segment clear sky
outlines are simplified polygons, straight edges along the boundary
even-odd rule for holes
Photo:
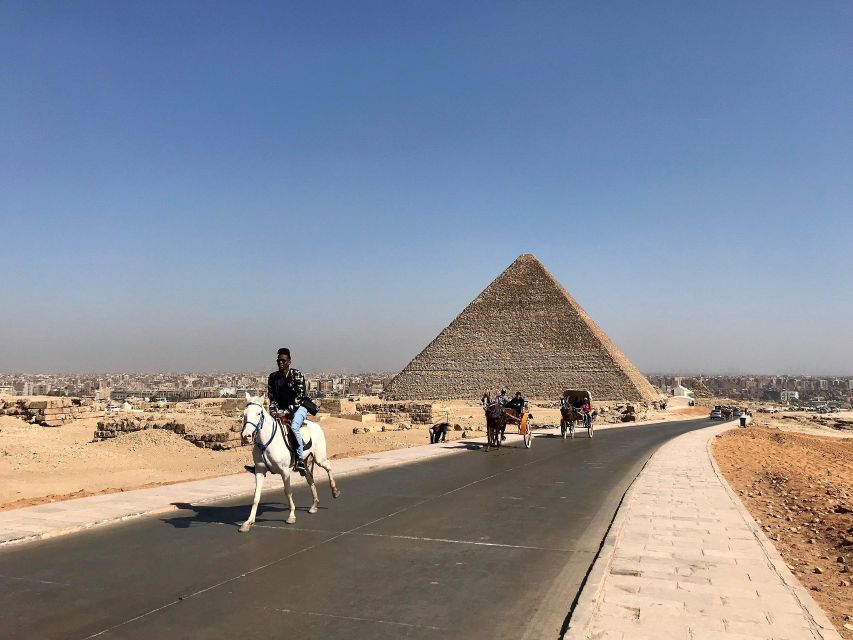
[[[535,253],[642,371],[853,373],[853,5],[849,2],[187,2],[39,2],[2,0],[0,15],[0,371],[191,370],[272,370],[274,349],[288,344],[304,369],[399,369],[520,253]]]

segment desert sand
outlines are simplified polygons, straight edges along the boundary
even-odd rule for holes
[[[723,473],[794,573],[827,613],[843,638],[853,640],[853,494],[853,431],[837,432],[832,436],[814,435],[827,427],[809,426],[806,421],[778,419],[786,429],[752,426],[727,432],[714,441],[713,453]],[[794,428],[811,431],[807,433],[796,432]]]

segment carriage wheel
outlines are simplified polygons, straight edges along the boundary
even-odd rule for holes
[[[588,437],[591,438],[593,437],[593,426],[591,420],[588,427]]]

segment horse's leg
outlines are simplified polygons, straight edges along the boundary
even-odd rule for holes
[[[312,461],[309,468],[306,458],[306,466],[308,469],[305,474],[306,480],[308,483],[312,496],[312,504],[308,511],[311,515],[318,512],[319,499],[315,481],[313,475],[313,463]],[[309,458],[316,460],[316,457],[311,454]]]
[[[330,461],[327,459],[321,461],[315,457],[316,464],[324,469],[327,473],[333,498],[337,498],[340,494],[340,490],[337,488],[335,480],[332,473]]]
[[[239,528],[239,532],[246,532],[250,531],[251,527],[255,522],[257,512],[264,482],[266,471],[260,472],[255,472],[255,490],[251,509],[249,517]]]
[[[294,524],[296,521],[295,509],[295,504],[293,500],[290,476],[290,472],[288,467],[285,466],[281,474],[283,480],[284,488],[288,503],[289,509],[289,514],[286,523],[289,524]]]

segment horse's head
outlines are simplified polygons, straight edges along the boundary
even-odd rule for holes
[[[260,430],[264,419],[263,397],[254,397],[246,392],[246,406],[243,413],[243,426],[241,434],[241,440],[245,445],[251,442],[256,432]]]
[[[498,402],[494,401],[488,401],[484,406],[484,412],[487,417],[492,418],[498,418],[503,411],[502,408]]]

